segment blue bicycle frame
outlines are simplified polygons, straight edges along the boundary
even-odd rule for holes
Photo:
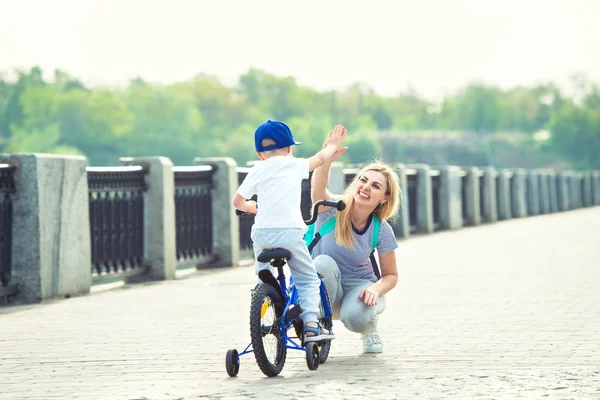
[[[292,277],[289,280],[289,288],[286,284],[286,278],[282,270],[281,270],[276,279],[277,279],[281,291],[284,295],[285,304],[282,315],[279,321],[280,332],[282,332],[282,338],[284,341],[284,346],[288,349],[306,351],[306,349],[294,341],[287,335],[287,331],[292,327],[295,319],[288,320],[288,314],[292,307],[299,307],[298,302],[298,293]],[[331,308],[327,297],[324,282],[320,278],[320,297],[323,308],[324,316],[329,318],[332,314]],[[252,344],[250,343],[239,356],[254,352],[250,348]],[[267,284],[271,283],[263,282]]]

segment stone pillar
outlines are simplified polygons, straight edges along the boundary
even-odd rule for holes
[[[466,189],[465,193],[467,225],[472,226],[480,225],[481,223],[479,183],[479,175],[480,171],[476,168],[465,168],[466,176]]]
[[[526,175],[525,170],[521,169],[514,169],[513,172],[511,191],[512,213],[514,218],[527,217],[527,207],[526,184],[525,179]]]
[[[496,177],[497,173],[493,167],[485,167],[482,169],[483,173],[483,188],[479,189],[484,191],[482,197],[483,203],[481,208],[483,213],[481,217],[483,222],[496,222],[498,218],[497,203],[497,198]]]
[[[238,183],[237,164],[235,160],[231,158],[226,157],[224,158],[195,158],[194,163],[198,165],[212,165],[217,169],[213,179],[214,187],[212,194],[213,242],[213,253],[218,259],[215,266],[233,266],[238,265],[240,258],[240,233],[239,217],[235,215],[235,210],[232,204],[233,197],[236,192],[239,185]]]
[[[442,229],[457,229],[462,227],[463,223],[462,219],[461,196],[461,183],[460,168],[456,166],[443,166],[439,168],[440,172],[440,191],[439,195],[440,215],[440,220]]]
[[[334,162],[331,166],[329,180],[328,185],[328,189],[332,194],[336,195],[340,195],[345,191],[346,187],[345,176],[343,170],[343,163],[339,162]]]
[[[42,300],[59,296],[63,297],[89,293],[91,285],[91,247],[88,190],[86,167],[88,163],[87,158],[76,156],[64,156],[45,154],[0,154],[0,162],[15,165],[15,177],[16,193],[12,196],[13,200],[12,278],[10,283],[18,287],[19,293],[14,300],[15,304],[38,302]]]
[[[167,280],[175,278],[177,266],[175,217],[175,188],[173,164],[169,158],[163,157],[124,157],[120,159],[122,165],[139,165],[145,167],[148,171],[145,178],[147,189],[144,193],[144,258],[149,264],[148,278],[154,280]]]
[[[557,185],[558,211],[565,211],[570,209],[569,172],[562,171],[557,173]]]
[[[576,198],[576,200],[578,208],[582,208],[584,203],[584,195],[583,191],[584,186],[584,182],[583,178],[584,174],[578,171],[574,173],[574,178],[575,184],[573,188],[574,193],[573,194]]]
[[[417,172],[417,187],[416,191],[417,195],[416,203],[417,231],[419,233],[430,233],[434,231],[433,214],[432,189],[430,170],[430,166],[423,164],[418,164],[412,166]]]
[[[591,206],[593,204],[592,189],[592,171],[587,171],[582,174],[582,191],[583,189],[582,198],[582,206],[587,207]]]
[[[395,169],[398,174],[401,191],[401,200],[396,218],[388,221],[392,227],[397,238],[402,238],[407,239],[410,235],[410,231],[408,207],[408,192],[406,172],[405,173],[406,167],[402,164],[396,164]]]
[[[600,171],[596,170],[592,171],[592,204],[595,205],[600,205]]]
[[[537,171],[538,189],[539,211],[542,214],[546,214],[551,212],[551,204],[549,182],[549,175],[548,171],[539,170]]]
[[[540,200],[538,176],[538,172],[534,170],[529,170],[526,172],[527,184],[527,200],[526,198],[527,206],[527,210],[529,215],[538,215],[540,212]]]
[[[555,171],[548,171],[548,185],[550,204],[550,212],[554,213],[559,211],[558,192],[558,183],[557,176]]]
[[[571,203],[571,208],[580,208],[582,205],[582,189],[581,174],[573,170],[570,175],[569,182],[570,199]]]
[[[407,167],[403,170],[406,177],[406,188],[403,188],[405,200],[403,204],[406,210],[407,219],[409,227],[409,233],[412,234],[417,232],[417,192],[418,174],[416,169],[411,167]]]
[[[497,180],[497,194],[498,216],[499,220],[504,220],[512,218],[511,197],[511,191],[509,177],[510,174],[508,170],[503,169],[498,171]]]

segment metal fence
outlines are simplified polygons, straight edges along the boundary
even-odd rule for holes
[[[567,185],[567,190],[566,197],[564,192],[560,188],[560,184],[562,177],[558,174],[556,174],[554,178],[555,182],[555,186],[558,188],[557,191],[557,202],[558,208],[559,210],[568,208],[566,206],[568,199],[568,187]]]
[[[345,183],[346,188],[350,183],[351,183],[357,173],[359,172],[360,168],[354,167],[350,168],[344,168],[343,171]]]
[[[499,220],[504,218],[504,213],[501,208],[504,203],[502,197],[502,196],[504,192],[504,187],[501,186],[502,175],[500,173],[496,172],[494,177],[495,181],[496,191],[496,205],[498,212],[497,210],[498,215],[497,216]]]
[[[3,197],[0,200],[0,297],[16,293],[16,288],[10,285],[12,274],[12,238],[13,216],[13,209],[12,196],[16,191],[15,186],[14,173],[16,169],[15,165],[4,164],[0,164],[0,195]]]
[[[441,176],[441,171],[432,169],[429,172],[431,179],[432,203],[433,227],[435,231],[440,230],[443,228],[440,218],[440,209],[441,205],[440,198]]]
[[[143,274],[148,270],[144,262],[144,194],[146,186],[144,177],[148,170],[141,166],[122,166],[120,167],[87,167],[89,194],[91,243],[92,265],[92,275],[93,279],[105,276],[134,275]]]
[[[246,254],[253,252],[253,244],[251,238],[251,229],[254,222],[254,215],[244,215],[240,217],[239,225],[239,229],[240,251]],[[250,170],[250,167],[237,167],[238,181],[238,185],[242,185],[241,184],[247,175]],[[255,195],[252,199],[256,200]]]
[[[409,229],[410,233],[417,233],[417,198],[418,178],[418,174],[416,169],[407,169],[405,170],[407,182],[407,192],[405,195],[407,199],[406,204],[408,205],[409,223]]]
[[[534,205],[529,200],[531,195],[532,189],[532,185],[530,177],[528,174],[524,174],[526,175],[523,175],[523,194],[525,201],[525,212],[529,215],[533,215],[534,213]]]
[[[484,172],[480,170],[476,170],[476,175],[478,183],[479,193],[478,192],[479,202],[479,206],[478,211],[482,222],[488,222],[491,220],[491,216],[487,214],[487,213],[484,207],[486,199],[486,188],[487,190],[485,179]]]
[[[309,172],[309,178],[302,181],[301,212],[302,212],[302,216],[304,220],[310,220],[312,215],[312,208],[311,187],[311,183],[313,171]]]
[[[526,206],[528,215],[535,215],[539,213],[539,202],[535,203],[531,200],[539,198],[534,196],[535,192],[539,197],[539,189],[537,175],[526,174],[526,180],[525,185],[526,195],[525,200],[526,198]]]
[[[216,171],[216,167],[209,165],[205,166],[173,167],[175,183],[175,210],[176,232],[176,248],[178,264],[207,264],[216,260],[213,254],[213,238],[212,201],[213,177]]]
[[[517,181],[515,175],[513,171],[507,171],[508,187],[509,187],[510,209],[511,217],[516,217],[519,213],[519,209],[517,193]]]
[[[469,226],[468,215],[468,204],[467,200],[468,194],[468,176],[467,171],[461,169],[460,173],[461,183],[461,211],[463,226]]]

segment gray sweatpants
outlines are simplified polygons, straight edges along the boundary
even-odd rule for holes
[[[251,231],[251,238],[253,242],[255,257],[256,258],[262,249],[277,247],[287,248],[293,255],[288,262],[291,274],[297,288],[299,303],[302,310],[300,317],[305,322],[317,322],[320,312],[320,281],[314,267],[313,262],[303,238],[304,232],[302,229],[272,228],[255,229],[254,226]],[[255,270],[257,274],[262,269],[272,270],[269,264],[266,264],[255,261]]]
[[[362,300],[358,298],[361,291],[374,283],[366,279],[341,279],[340,272],[336,262],[330,257],[326,255],[319,255],[314,260],[315,269],[323,276],[323,281],[327,290],[332,307],[334,319],[339,319],[349,331],[360,333],[368,333],[376,327],[378,315],[382,313],[385,309],[386,303],[384,296],[380,296],[378,304],[374,306],[366,306]]]

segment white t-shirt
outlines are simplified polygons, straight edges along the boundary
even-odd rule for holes
[[[302,216],[301,209],[302,180],[309,178],[309,163],[308,159],[289,156],[273,156],[253,166],[237,191],[242,196],[248,200],[256,193],[258,209],[254,224],[254,228],[299,228],[305,231],[307,228]]]

